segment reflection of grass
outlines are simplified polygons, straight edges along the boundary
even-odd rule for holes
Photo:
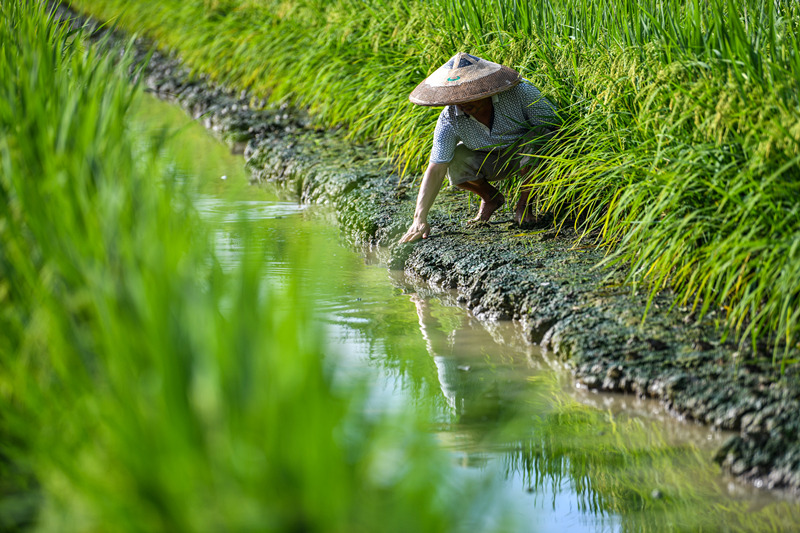
[[[547,506],[537,494],[577,493],[578,510],[590,521],[614,514],[624,531],[791,531],[799,516],[800,508],[793,500],[783,503],[764,494],[766,506],[754,509],[752,487],[738,487],[745,495],[739,500],[730,494],[718,466],[711,461],[709,449],[701,449],[690,443],[678,444],[666,437],[658,422],[629,418],[585,406],[565,396],[559,374],[538,373],[525,380],[526,368],[500,345],[482,357],[479,350],[459,350],[454,337],[464,333],[465,311],[427,298],[399,298],[399,306],[417,304],[417,312],[424,311],[424,336],[429,354],[416,342],[415,322],[408,322],[408,313],[385,314],[379,324],[360,322],[355,326],[369,340],[380,341],[387,357],[374,360],[389,372],[402,368],[401,379],[414,394],[444,396],[435,387],[447,387],[449,393],[461,392],[451,417],[445,417],[435,426],[439,440],[460,455],[462,465],[491,471],[497,457],[507,477],[521,477],[524,487],[532,489],[531,500]],[[436,356],[449,358],[453,368],[462,367],[449,375],[443,365],[437,369],[439,375],[431,377],[431,365],[419,364]],[[433,386],[434,390],[412,386],[419,382]],[[558,501],[557,510],[564,512],[563,500]]]
[[[186,177],[195,180],[194,184],[200,193],[231,200],[274,200],[274,196],[262,187],[251,186],[241,156],[233,155],[223,143],[209,142],[210,134],[201,124],[194,121],[174,105],[163,102],[143,93],[135,99],[133,107],[133,122],[135,127],[142,129],[141,139],[147,137],[149,144],[158,144],[160,148],[168,150],[171,158],[175,160],[179,168],[194,168],[194,174]],[[198,145],[204,148],[198,150]],[[136,127],[141,122],[142,126]],[[226,179],[220,179],[224,175]]]
[[[532,501],[543,491],[554,495],[575,490],[580,512],[592,517],[616,515],[624,531],[755,531],[790,531],[797,521],[800,508],[793,500],[783,503],[765,496],[766,506],[754,509],[751,488],[739,487],[745,494],[740,500],[730,494],[718,466],[711,461],[709,449],[702,450],[690,443],[678,444],[667,438],[657,422],[617,415],[580,404],[565,395],[560,375],[541,372],[524,380],[525,370],[498,346],[492,354],[481,357],[476,350],[454,349],[452,334],[464,333],[464,311],[419,298],[417,308],[425,310],[425,337],[432,360],[434,355],[451,359],[452,367],[469,365],[469,371],[448,372],[440,366],[438,378],[451,393],[460,393],[453,417],[436,425],[440,440],[463,457],[463,464],[489,471],[498,457],[506,475],[521,478],[525,487],[532,489]],[[389,358],[376,360],[389,369],[400,367],[406,369],[405,379],[431,382],[428,366],[403,365],[402,360],[418,361],[419,343],[398,342],[413,336],[405,314],[393,316],[402,327],[360,328],[367,338],[377,334]]]
[[[500,446],[505,443],[504,461],[507,472],[521,474],[526,485],[534,489],[549,487],[557,494],[560,487],[570,485],[575,489],[581,510],[595,514],[615,514],[620,515],[623,531],[790,531],[800,511],[795,502],[780,503],[775,500],[761,509],[753,509],[747,498],[738,503],[722,484],[719,469],[706,455],[691,444],[678,446],[668,443],[657,426],[637,419],[626,419],[588,407],[564,398],[557,385],[549,380],[537,378],[537,393],[546,395],[532,400],[533,413],[514,423],[503,433],[494,437]],[[543,413],[542,401],[553,406]]]
[[[284,531],[469,530],[479,516],[462,510],[477,501],[476,486],[443,490],[448,464],[412,416],[366,414],[363,383],[335,394],[321,360],[321,339],[297,275],[283,287],[264,286],[257,247],[242,226],[243,261],[239,269],[222,270],[211,246],[209,232],[193,210],[187,181],[164,168],[155,150],[143,152],[125,124],[135,91],[127,83],[127,67],[77,45],[80,37],[48,22],[42,2],[5,2],[0,5],[0,205],[0,414],[5,472],[20,469],[38,482],[38,526],[45,531],[176,531],[273,530]],[[31,508],[12,507],[7,499],[0,508],[0,524],[13,526],[30,518]],[[317,259],[306,248],[289,249],[305,265]],[[25,490],[22,484],[2,493]]]
[[[547,152],[550,167],[534,184],[547,208],[558,213],[562,221],[574,217],[600,232],[603,243],[617,245],[618,259],[631,265],[631,279],[657,289],[669,283],[678,289],[682,299],[704,311],[724,305],[727,327],[745,341],[776,332],[773,353],[796,344],[800,321],[800,248],[795,245],[800,224],[797,211],[799,154],[798,83],[800,72],[797,2],[709,0],[586,1],[438,0],[416,4],[402,0],[181,1],[73,0],[72,4],[90,9],[135,31],[144,30],[163,44],[177,48],[189,63],[219,79],[309,107],[324,125],[346,124],[353,136],[379,139],[412,170],[426,161],[435,111],[410,105],[405,98],[416,83],[460,48],[518,68],[561,106],[566,126]]]

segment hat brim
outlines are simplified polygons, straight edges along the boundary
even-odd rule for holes
[[[498,64],[498,69],[487,75],[468,81],[454,80],[452,84],[432,83],[431,80],[435,74],[428,77],[411,92],[409,99],[412,103],[423,106],[442,106],[460,104],[482,99],[510,89],[520,83],[522,79],[518,72],[508,67]]]

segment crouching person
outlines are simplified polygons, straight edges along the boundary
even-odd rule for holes
[[[429,106],[444,106],[436,124],[430,160],[420,187],[413,222],[399,242],[411,242],[430,235],[427,217],[445,177],[449,178],[451,185],[478,195],[481,200],[475,221],[488,221],[505,202],[504,196],[491,182],[520,175],[527,184],[532,178],[539,162],[534,158],[521,155],[529,141],[545,139],[553,134],[558,122],[555,107],[532,85],[528,83],[513,69],[464,53],[458,53],[416,87],[409,97],[414,104]],[[534,220],[535,214],[528,204],[529,190],[524,187],[515,208],[515,222],[524,227]]]

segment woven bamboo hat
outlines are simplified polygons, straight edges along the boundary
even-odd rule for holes
[[[459,104],[481,99],[508,90],[521,82],[521,75],[516,71],[508,67],[468,54],[459,52],[416,87],[409,96],[409,100],[415,104],[426,106],[439,106]]]

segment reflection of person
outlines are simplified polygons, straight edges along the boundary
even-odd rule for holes
[[[427,237],[430,232],[427,215],[447,174],[451,185],[478,195],[482,199],[475,221],[487,221],[505,202],[504,196],[489,182],[508,178],[516,174],[525,177],[525,184],[530,181],[538,161],[528,156],[520,155],[528,141],[543,140],[552,134],[558,122],[554,106],[532,85],[523,80],[516,70],[464,53],[458,53],[416,87],[409,97],[413,103],[426,106],[444,106],[436,125],[430,161],[422,180],[413,221],[401,242],[408,242]],[[535,214],[528,207],[529,190],[524,187],[515,209],[515,222],[524,226],[535,220]]]
[[[421,333],[437,368],[441,389],[448,403],[459,416],[462,422],[488,421],[499,418],[500,404],[496,376],[487,377],[486,373],[478,368],[470,368],[466,363],[464,356],[475,350],[474,339],[461,327],[448,331],[444,331],[438,320],[431,313],[427,301],[414,293],[410,299],[416,306]]]

